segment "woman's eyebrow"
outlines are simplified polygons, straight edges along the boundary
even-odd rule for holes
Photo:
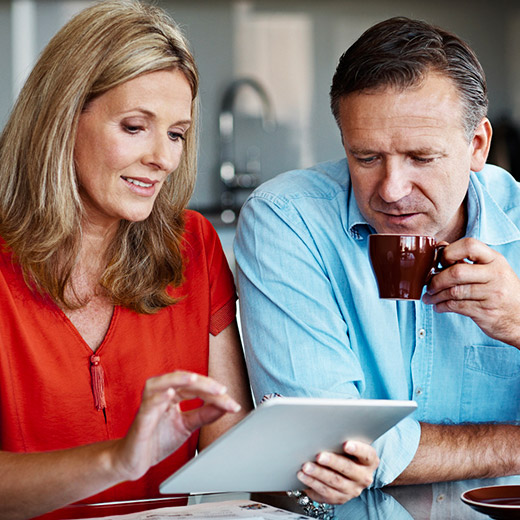
[[[122,111],[120,114],[125,114],[133,112],[139,112],[153,119],[157,118],[157,114],[154,112],[148,109],[139,106],[134,108],[127,110]],[[192,121],[192,120],[188,118],[189,119],[184,119],[176,121],[173,125],[191,125]]]

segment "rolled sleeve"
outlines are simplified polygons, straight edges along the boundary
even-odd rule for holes
[[[418,448],[421,434],[421,430],[419,422],[412,418],[408,417],[401,421],[375,441],[373,445],[377,452],[380,459],[380,463],[374,475],[373,487],[383,487],[391,483],[403,472],[413,459]]]

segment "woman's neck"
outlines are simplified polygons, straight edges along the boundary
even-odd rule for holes
[[[72,301],[87,302],[96,296],[98,297],[103,295],[103,291],[99,283],[102,275],[106,267],[107,257],[107,252],[109,248],[117,230],[116,225],[109,229],[105,227],[96,226],[85,222],[82,228],[80,251],[71,275],[70,293],[69,297]]]

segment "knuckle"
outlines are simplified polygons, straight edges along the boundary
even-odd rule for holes
[[[353,498],[358,497],[360,496],[363,491],[364,491],[365,487],[361,486],[357,486],[354,488],[353,497]]]
[[[453,299],[449,299],[444,302],[444,306],[447,311],[452,312],[457,312],[458,308],[459,308],[458,301],[457,301]]]
[[[498,285],[495,290],[495,297],[494,295],[495,301],[496,301],[500,302],[505,301],[508,296],[508,291],[506,287],[502,285]]]
[[[344,495],[340,493],[336,492],[329,492],[326,502],[333,505],[339,505],[343,504],[346,500]]]
[[[451,275],[452,279],[456,282],[460,282],[462,279],[467,266],[465,263],[458,263],[451,266]]]
[[[448,289],[448,294],[450,299],[457,300],[464,299],[464,287],[461,285],[454,285]]]
[[[374,475],[370,474],[366,476],[363,482],[363,484],[365,488],[371,486],[374,480],[373,476]]]
[[[150,393],[152,390],[154,386],[155,382],[153,379],[148,379],[145,383],[143,389],[143,393],[146,394]]]
[[[480,247],[480,244],[478,240],[472,237],[469,237],[465,239],[466,243],[466,248],[470,256],[476,253]]]
[[[312,483],[312,488],[319,494],[325,497],[331,496],[332,494],[331,489],[321,481],[315,480],[313,484]]]
[[[331,486],[335,488],[340,489],[345,486],[345,478],[336,473],[334,473],[331,478],[330,480]]]

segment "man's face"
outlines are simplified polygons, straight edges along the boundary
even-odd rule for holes
[[[465,229],[465,211],[463,203],[468,187],[470,170],[478,171],[484,166],[489,142],[485,143],[486,134],[489,141],[491,131],[487,119],[483,120],[470,143],[462,126],[462,105],[456,88],[450,79],[431,72],[420,86],[399,90],[391,88],[367,92],[354,92],[344,97],[340,104],[340,125],[345,149],[349,165],[354,193],[359,207],[366,220],[380,233],[417,234],[429,235],[450,242],[463,236]]]

